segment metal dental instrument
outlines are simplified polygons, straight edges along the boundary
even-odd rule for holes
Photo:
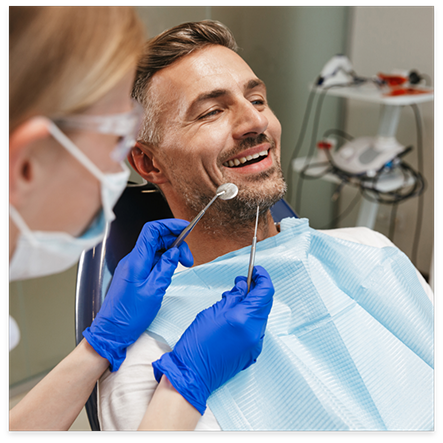
[[[171,247],[177,246],[178,248],[187,236],[193,229],[205,213],[206,211],[218,197],[223,200],[228,200],[234,198],[238,192],[238,188],[235,184],[231,183],[225,183],[217,188],[216,194],[210,202],[206,206],[191,222],[181,233],[174,242]]]
[[[249,265],[247,280],[248,289],[248,293],[249,293],[251,281],[252,279],[252,275],[255,259],[256,246],[257,238],[257,232],[259,216],[259,206],[257,206],[257,210],[255,226],[255,230],[251,248],[250,258]]]

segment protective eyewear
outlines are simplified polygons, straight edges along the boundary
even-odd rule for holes
[[[133,107],[131,111],[124,113],[105,115],[71,115],[66,117],[56,118],[52,120],[57,126],[70,129],[78,129],[98,133],[115,135],[120,137],[118,144],[111,153],[111,158],[117,162],[123,161],[136,142],[144,114],[142,106],[136,101],[132,100]]]

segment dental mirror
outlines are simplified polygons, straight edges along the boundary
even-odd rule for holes
[[[233,198],[237,195],[238,191],[238,187],[235,184],[231,183],[225,183],[218,187],[217,191],[216,192],[220,199],[224,200],[228,200]]]
[[[193,229],[202,217],[206,211],[219,196],[223,200],[228,200],[234,198],[238,192],[238,188],[235,184],[231,183],[225,183],[218,187],[215,195],[212,199],[206,206],[191,222],[181,233],[174,242],[171,247],[177,246],[178,248],[187,236]]]

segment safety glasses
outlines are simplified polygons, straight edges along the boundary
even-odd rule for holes
[[[105,115],[72,115],[53,119],[54,123],[61,128],[76,129],[119,136],[120,140],[115,148],[111,153],[111,158],[117,162],[123,161],[136,142],[144,114],[142,106],[136,101],[132,100],[133,107],[131,111],[124,113]]]

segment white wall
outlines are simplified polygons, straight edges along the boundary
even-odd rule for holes
[[[357,73],[363,76],[371,76],[380,72],[388,73],[396,69],[414,69],[429,76],[434,86],[434,25],[433,7],[353,7],[351,18],[352,25],[349,37],[350,46],[348,55],[352,62]],[[424,124],[424,175],[428,185],[424,197],[424,212],[416,265],[422,273],[429,274],[434,238],[434,102],[419,104]],[[345,129],[354,136],[376,135],[378,126],[380,105],[348,100]],[[414,198],[398,206],[396,227],[394,235],[394,243],[410,257],[417,218],[418,199]],[[414,115],[411,106],[402,109],[397,135],[399,142],[406,146],[413,145],[414,150],[405,157],[406,162],[417,168],[417,141]],[[389,231],[390,205],[381,205],[375,229],[387,235]],[[347,189],[341,202],[340,211],[345,208],[355,193]],[[343,226],[349,226],[355,222],[357,210],[344,220]]]

